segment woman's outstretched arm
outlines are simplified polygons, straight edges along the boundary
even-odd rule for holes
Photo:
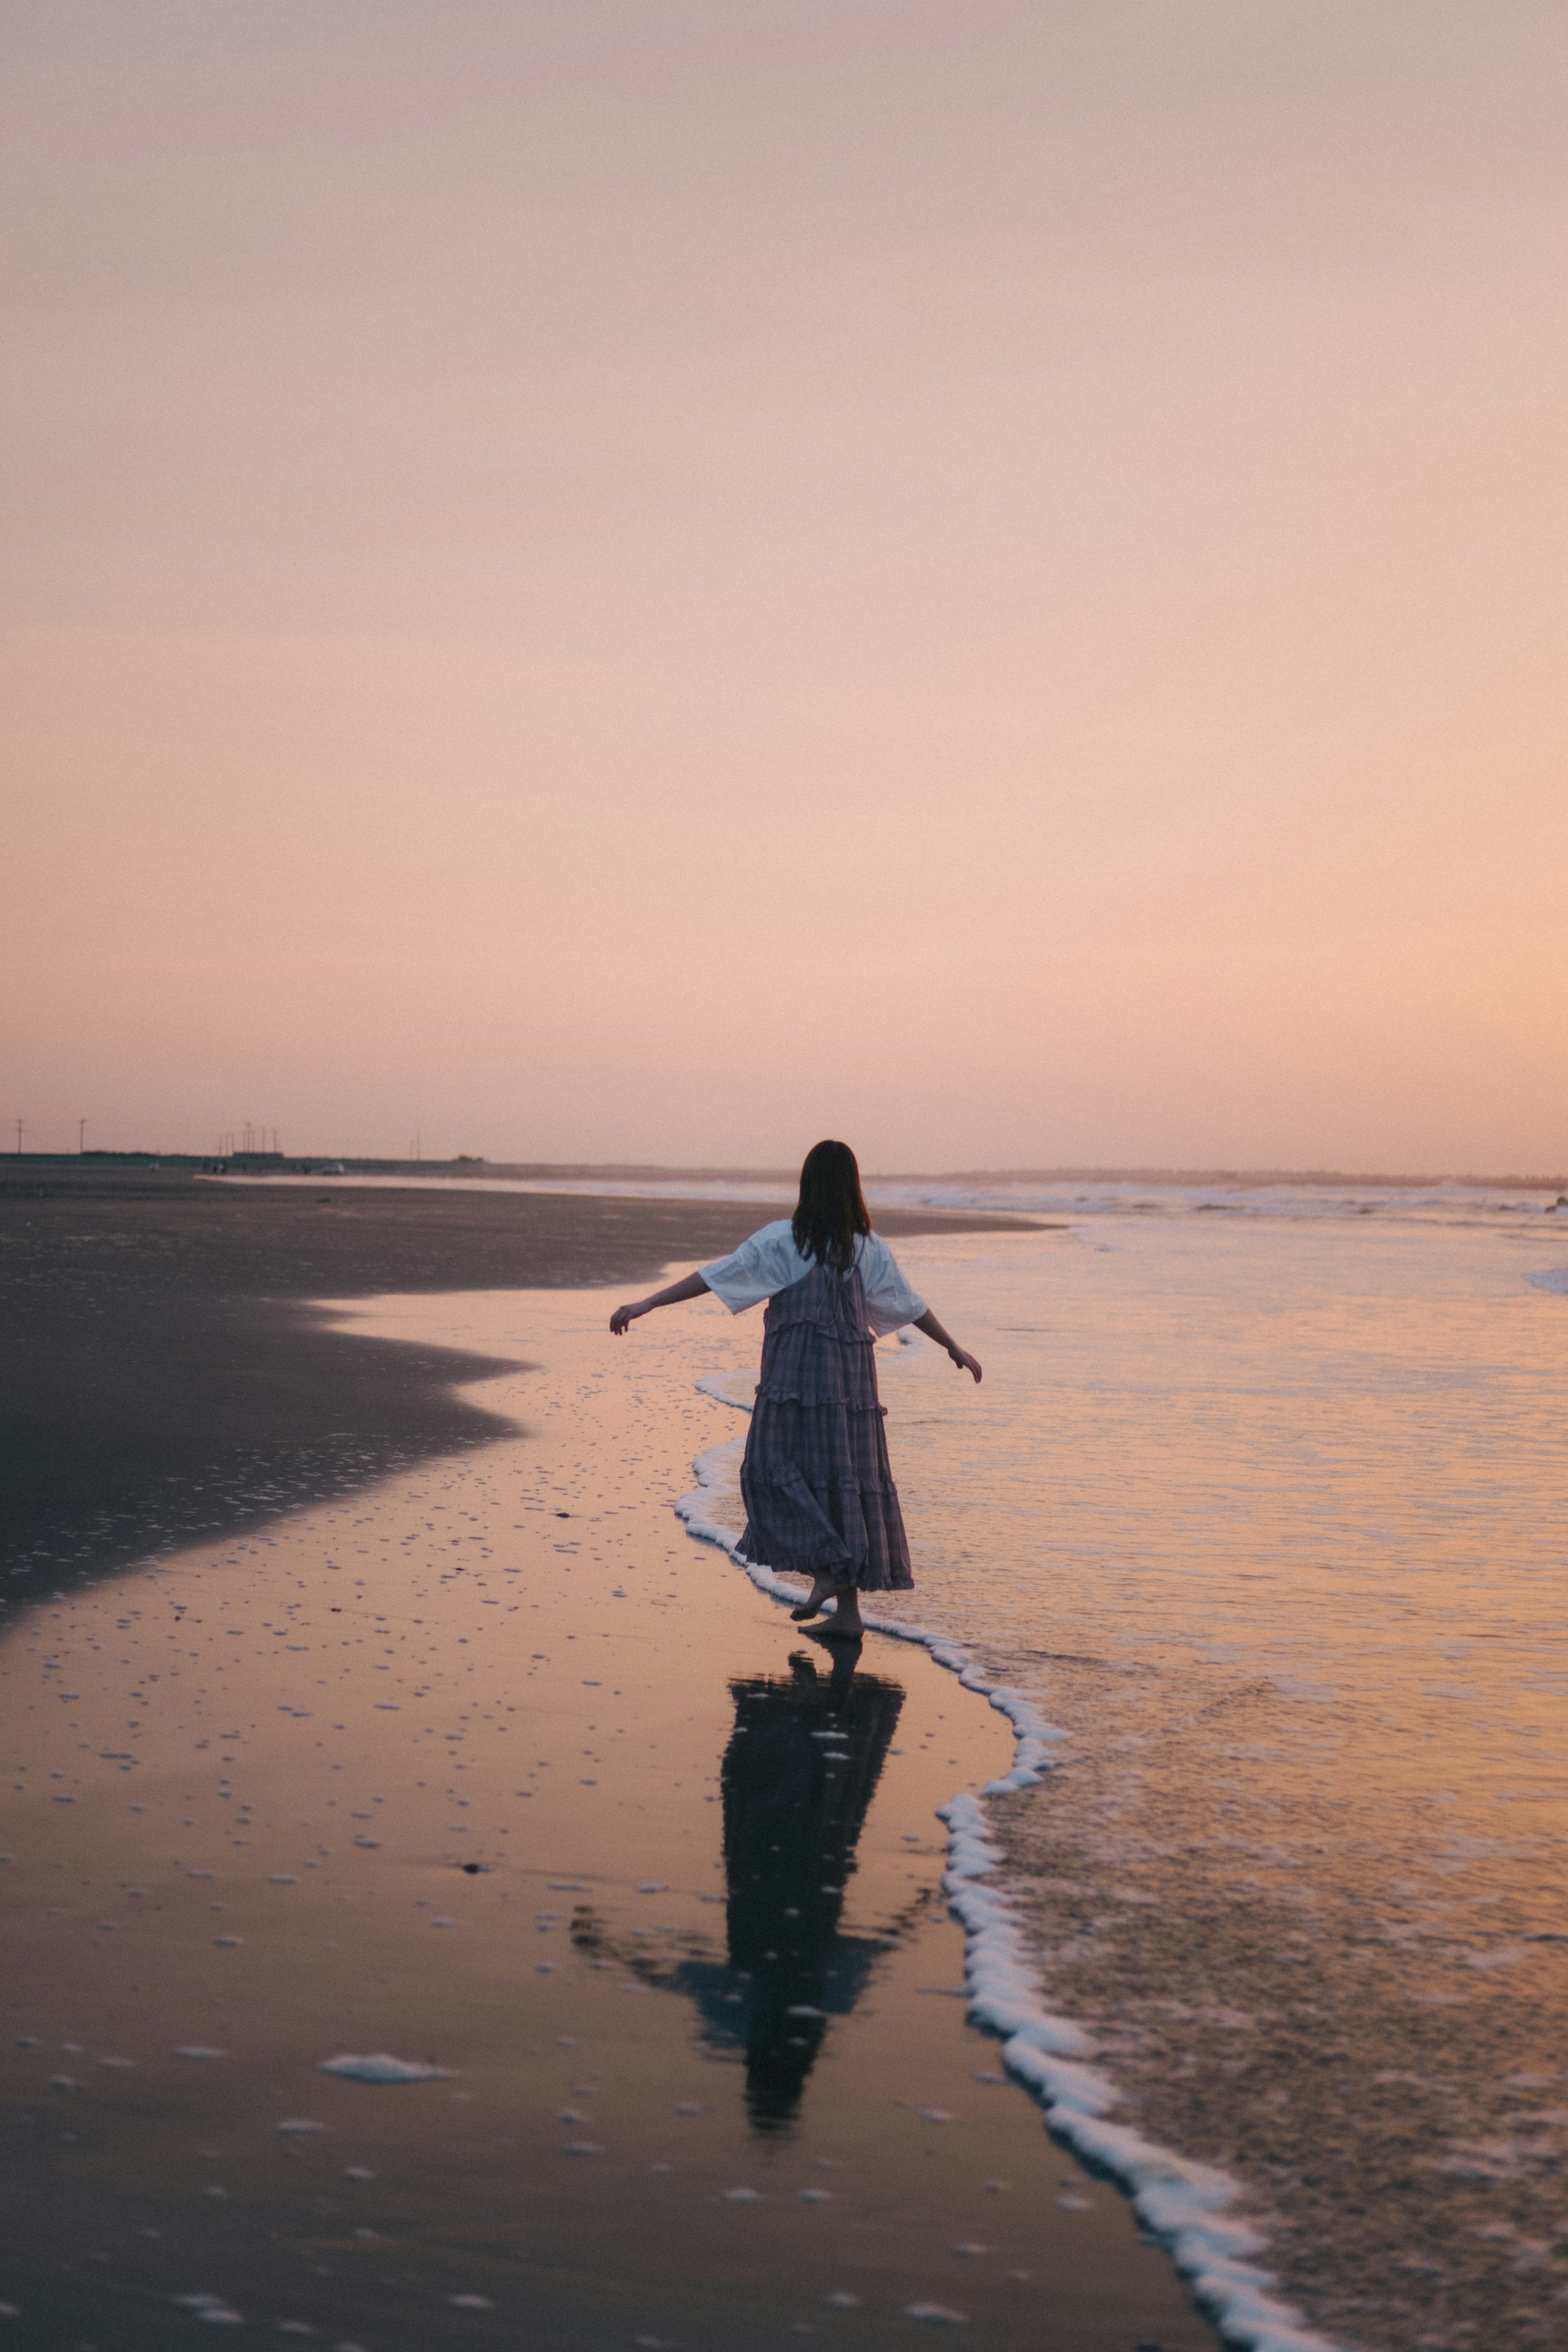
[[[933,1312],[929,1309],[914,1322],[913,1328],[922,1332],[947,1351],[957,1369],[969,1370],[977,1385],[983,1377],[980,1362],[958,1345],[947,1332]]]
[[[631,1322],[654,1309],[692,1299],[707,1292],[710,1287],[701,1276],[695,1272],[681,1280],[639,1301],[618,1307],[610,1318],[610,1330],[616,1336],[624,1336]]]

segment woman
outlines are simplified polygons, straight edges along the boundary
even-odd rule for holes
[[[713,1291],[734,1314],[767,1298],[761,1373],[741,1475],[748,1522],[739,1548],[748,1560],[813,1579],[809,1598],[791,1613],[796,1622],[817,1616],[829,1594],[837,1605],[823,1632],[857,1639],[863,1632],[858,1592],[910,1589],[913,1582],[897,1492],[890,1473],[874,1362],[874,1339],[910,1323],[946,1349],[955,1366],[981,1381],[981,1364],[958,1345],[905,1280],[886,1244],[873,1234],[853,1151],[843,1142],[826,1140],[813,1148],[803,1165],[795,1215],[766,1225],[730,1255],[639,1302],[617,1307],[609,1327],[619,1337],[643,1314]]]

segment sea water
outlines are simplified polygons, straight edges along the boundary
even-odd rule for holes
[[[1384,2347],[1544,2346],[1568,2336],[1568,1614],[1564,1603],[1568,1216],[1542,1196],[1474,1189],[963,1187],[897,1187],[900,1199],[1048,1213],[1054,1232],[915,1238],[897,1248],[909,1276],[986,1370],[980,1391],[917,1334],[878,1350],[891,1450],[910,1536],[917,1590],[885,1607],[964,1647],[982,1674],[1025,1695],[1067,1736],[1041,1785],[987,1808],[1046,2003],[1087,2030],[1124,2127],[1236,2179],[1282,2296],[1333,2341]],[[741,1522],[733,1443],[703,1461],[706,1517],[734,1536]],[[731,1367],[710,1387],[743,1407],[750,1382]]]

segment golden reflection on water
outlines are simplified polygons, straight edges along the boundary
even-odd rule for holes
[[[971,1636],[994,1669],[1027,1685],[1074,1738],[1048,1795],[1011,1803],[1008,1839],[1054,1998],[1095,2026],[1132,2111],[1152,2136],[1237,2168],[1280,2215],[1273,2243],[1287,2282],[1321,2325],[1384,2347],[1553,2342],[1568,2279],[1560,2177],[1568,2140],[1568,1616],[1563,1610],[1566,1301],[1523,1278],[1562,1256],[1558,1236],[1462,1225],[1103,1220],[1066,1244],[911,1244],[912,1276],[986,1361],[986,1426],[978,1432],[931,1358],[907,1352],[889,1362],[889,1433],[915,1541],[921,1617]]]

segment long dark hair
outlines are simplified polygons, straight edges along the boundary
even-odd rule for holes
[[[863,1195],[856,1155],[845,1142],[825,1139],[812,1148],[802,1166],[798,1203],[791,1224],[795,1244],[802,1255],[843,1274],[854,1265],[856,1237],[871,1234],[871,1221]]]

